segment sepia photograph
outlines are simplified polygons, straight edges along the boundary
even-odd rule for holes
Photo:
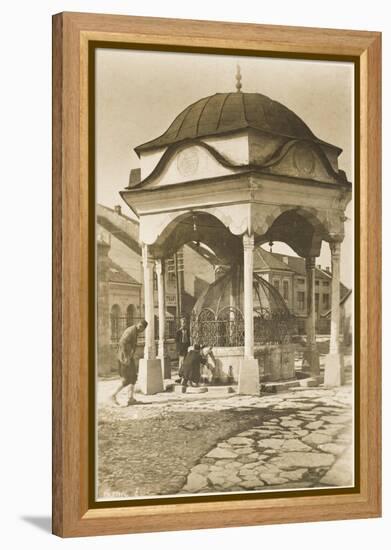
[[[357,485],[355,424],[356,368],[354,339],[355,325],[355,251],[357,244],[355,220],[355,68],[353,62],[98,47],[95,51],[94,111],[95,235],[95,349],[94,382],[95,500],[101,502],[213,495],[302,493],[352,490]]]

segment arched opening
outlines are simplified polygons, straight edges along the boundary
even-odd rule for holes
[[[114,304],[111,308],[110,316],[111,324],[111,338],[112,342],[117,342],[119,339],[121,335],[120,333],[121,329],[120,325],[121,311],[120,307],[118,304]]]
[[[155,243],[151,247],[154,257],[158,258],[162,258],[171,256],[184,245],[188,243],[193,243],[197,246],[204,245],[213,251],[216,256],[216,261],[227,265],[238,261],[242,254],[242,245],[241,238],[232,234],[228,228],[218,219],[214,215],[204,212],[193,210],[180,215],[171,221],[162,232]]]
[[[328,236],[327,232],[323,225],[313,213],[301,208],[288,210],[283,212],[274,219],[264,235],[258,236],[256,240],[257,244],[263,244],[267,242],[282,242],[289,246],[296,254],[302,257],[315,257],[319,256],[322,242],[323,239],[327,240]]]
[[[184,313],[191,318],[191,344],[209,345],[213,346],[219,381],[237,381],[242,357],[245,352],[245,324],[249,325],[249,312],[244,306],[243,270],[245,257],[242,236],[233,235],[220,219],[209,213],[193,210],[176,216],[166,225],[153,245],[148,245],[153,258],[167,259],[186,245],[209,255],[215,269],[216,280],[210,282],[202,295]],[[253,336],[251,346],[264,380],[284,380],[293,379],[295,375],[295,349],[293,336],[298,332],[296,317],[293,312],[294,284],[286,276],[278,283],[265,277],[254,268],[253,281],[253,324]],[[254,255],[261,245],[271,241],[283,242],[292,249],[293,253],[303,258],[317,256],[325,232],[319,222],[311,213],[302,212],[298,209],[291,209],[276,216],[265,234],[256,236]],[[196,260],[192,265],[192,277],[201,268]],[[214,305],[207,305],[205,297],[213,296]],[[307,313],[307,304],[304,298],[303,305]],[[216,275],[219,269],[222,275]]]
[[[126,321],[127,327],[128,327],[134,324],[135,314],[135,307],[133,304],[129,304],[126,311]]]
[[[170,336],[175,335],[181,315],[191,318],[193,306],[199,297],[210,284],[214,282],[216,276],[215,271],[217,266],[222,265],[226,268],[241,261],[243,257],[242,237],[234,236],[225,225],[212,214],[198,211],[191,211],[178,216],[169,223],[151,248],[152,255],[156,258],[162,258],[171,263],[170,265],[166,264],[166,289],[172,292],[172,302],[177,304],[176,311],[173,312],[174,318],[166,320],[166,331]],[[185,262],[191,265],[191,272],[185,281],[183,276]],[[206,263],[211,273],[206,273]],[[207,340],[205,333],[204,344]],[[223,323],[219,321],[221,328]]]
[[[301,257],[285,242],[277,241],[272,241],[262,244],[257,250],[256,254],[260,252],[264,265],[262,275],[280,292],[286,304],[297,319],[298,334],[306,335],[306,321],[308,314],[307,308],[308,298],[307,276],[305,262],[305,258]],[[319,254],[315,263],[315,290],[314,294],[315,306],[315,319],[316,333],[320,335],[330,335],[330,320],[324,317],[331,307],[331,284],[330,251],[327,241],[322,241]]]

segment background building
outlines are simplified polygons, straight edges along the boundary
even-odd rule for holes
[[[277,288],[290,310],[298,319],[299,332],[305,333],[305,320],[307,316],[307,301],[308,295],[307,290],[305,262],[304,258],[295,256],[271,253],[258,246],[254,255],[254,270]],[[330,334],[330,316],[325,314],[331,310],[331,286],[332,277],[330,269],[318,265],[315,269],[315,293],[316,329],[319,334]],[[340,285],[341,301],[351,291],[341,283]]]
[[[116,344],[124,329],[144,317],[142,260],[140,247],[138,243],[138,222],[123,214],[120,206],[116,206],[112,209],[102,205],[97,205],[97,220],[98,246],[97,254],[99,326],[98,331],[99,374],[107,374],[117,369],[115,356]],[[176,254],[166,260],[164,267],[165,286],[167,353],[174,360],[176,352],[174,339],[179,315],[185,315],[189,317],[196,301],[209,285],[226,270],[226,266],[221,266],[213,252],[207,247],[196,242],[192,242],[180,248]],[[305,266],[305,260],[300,257],[269,252],[260,247],[256,247],[254,255],[254,272],[259,274],[275,287],[284,299],[290,311],[297,317],[299,332],[305,334],[305,323],[307,315],[307,290]],[[323,269],[319,264],[315,270],[315,293],[316,327],[318,334],[330,334],[331,285],[332,277],[329,268]],[[155,334],[158,334],[158,302],[156,272],[154,286]],[[351,292],[341,282],[341,303],[345,302]],[[345,333],[350,331],[350,321],[343,324]],[[143,353],[143,337],[140,337],[139,355]]]
[[[122,213],[120,205],[112,208],[97,204],[97,248],[98,338],[99,374],[108,374],[117,369],[115,354],[117,342],[124,329],[144,317],[142,258],[138,240],[138,223]],[[194,304],[201,294],[215,278],[215,270],[212,253],[204,247],[195,243],[183,247],[174,255],[165,261],[166,317],[167,351],[171,357],[175,357],[175,345],[174,341],[178,318],[182,315],[190,316]],[[154,289],[155,321],[157,335],[158,307],[157,280],[155,272]],[[139,339],[139,354],[142,355],[143,335]]]

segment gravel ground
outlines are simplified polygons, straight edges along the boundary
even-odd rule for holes
[[[320,387],[311,389],[297,388],[281,394],[254,396],[185,396],[170,394],[159,394],[155,396],[137,396],[143,403],[135,406],[117,407],[111,405],[108,398],[117,381],[101,381],[98,390],[98,498],[107,499],[125,497],[249,490],[285,489],[292,487],[351,486],[352,472],[351,446],[352,442],[352,395],[350,386],[331,389]]]
[[[188,472],[204,454],[216,445],[218,441],[266,420],[270,415],[263,410],[193,411],[171,411],[162,407],[158,414],[148,418],[132,419],[121,417],[109,418],[107,411],[101,414],[98,424],[99,479],[104,480],[99,486],[99,497],[103,498],[127,496],[175,494],[182,488],[186,481]]]

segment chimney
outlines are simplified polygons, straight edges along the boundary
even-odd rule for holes
[[[327,273],[330,273],[331,271],[329,266],[325,266],[327,267],[325,269]]]
[[[289,260],[288,256],[283,256],[282,259],[283,262],[288,265],[289,261]]]
[[[138,185],[139,182],[140,184],[141,178],[141,169],[139,168],[134,168],[136,169],[131,169],[129,177],[129,182],[128,187],[129,189],[134,187]]]
[[[115,212],[120,215],[122,214],[121,209],[121,205],[115,205],[114,208]]]
[[[102,232],[98,234],[97,239],[97,244],[99,249],[109,249],[111,244],[111,242],[110,235],[107,236],[102,233]]]
[[[317,267],[319,270],[322,270],[322,268],[321,264],[318,264]]]

